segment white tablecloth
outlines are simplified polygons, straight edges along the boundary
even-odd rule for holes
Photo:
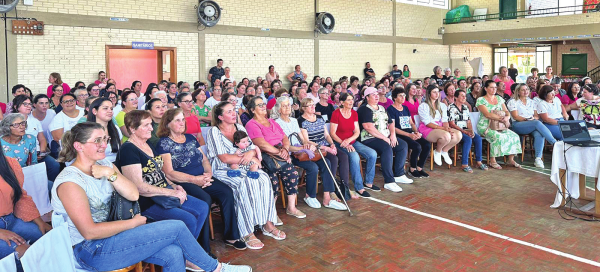
[[[553,151],[551,173],[550,179],[558,188],[554,203],[550,208],[557,208],[561,205],[562,199],[560,181],[559,169],[568,169],[566,176],[566,188],[570,196],[575,199],[578,199],[580,195],[579,186],[579,174],[583,174],[590,177],[599,177],[600,171],[600,147],[583,147],[573,146],[560,141],[555,143]],[[564,153],[565,148],[568,150]],[[566,165],[565,162],[565,156],[566,158]]]

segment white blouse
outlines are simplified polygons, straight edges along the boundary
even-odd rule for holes
[[[548,103],[547,101],[543,100],[541,100],[537,107],[538,114],[540,114],[547,113],[549,118],[556,119],[563,118],[562,113],[562,104],[559,98],[555,97],[552,103]]]
[[[535,101],[529,98],[526,98],[526,104],[525,104],[520,100],[510,99],[507,104],[507,109],[508,107],[509,112],[517,111],[518,116],[528,119],[532,118],[534,115],[534,113],[537,109],[537,105]],[[514,119],[511,114],[511,118],[514,122],[516,120]]]
[[[429,105],[427,103],[423,103],[419,105],[418,110],[418,114],[423,125],[426,125],[433,122],[448,122],[448,117],[447,113],[448,111],[447,107],[444,103],[440,103],[440,110],[439,108],[437,112],[436,110],[435,116],[431,116],[430,109]]]

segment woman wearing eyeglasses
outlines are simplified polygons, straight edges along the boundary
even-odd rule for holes
[[[326,88],[321,88],[318,92],[319,98],[319,102],[315,104],[315,112],[316,114],[326,118],[326,122],[329,123],[331,119],[332,115],[335,110],[334,106],[328,102],[330,97],[330,91]]]
[[[186,127],[185,134],[191,134],[197,139],[201,146],[206,144],[202,134],[200,122],[198,118],[195,114],[192,114],[192,110],[194,109],[194,102],[192,96],[189,92],[183,92],[177,96],[175,101],[178,107],[182,109],[185,119],[186,123]]]
[[[4,119],[0,123],[1,144],[6,156],[16,159],[21,167],[24,167],[38,163],[36,149],[37,142],[36,137],[25,133],[27,126],[27,122],[25,116],[20,113],[12,113],[6,115]]]
[[[121,98],[121,102],[122,110],[116,114],[115,119],[120,130],[123,135],[122,143],[127,141],[129,136],[130,136],[125,126],[124,118],[127,113],[137,109],[138,102],[138,98],[134,91],[127,91],[122,94]],[[115,114],[115,110],[113,108],[113,114]]]
[[[56,115],[52,121],[49,126],[52,136],[54,142],[59,143],[64,133],[70,130],[74,126],[76,125],[80,118],[84,116],[84,111],[76,109],[75,105],[76,99],[75,95],[68,93],[61,97],[60,105],[63,107],[63,110]],[[58,148],[53,151],[57,152]],[[56,157],[59,155],[55,153]]]

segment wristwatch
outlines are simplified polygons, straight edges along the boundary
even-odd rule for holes
[[[118,175],[116,171],[112,174],[112,175],[107,178],[110,182],[113,182],[117,180]]]

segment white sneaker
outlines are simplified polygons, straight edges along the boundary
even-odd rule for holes
[[[544,162],[540,159],[542,158],[536,158],[534,162],[535,167],[541,168],[543,169],[545,168],[544,166]]]
[[[253,269],[249,266],[245,265],[231,265],[227,263],[222,263],[221,272],[251,272],[252,270]]]
[[[394,178],[396,183],[410,184],[413,183],[413,180],[408,178],[406,175],[401,175],[403,176],[397,177]]]
[[[452,164],[452,160],[449,156],[448,152],[441,152],[441,155],[444,160],[446,164]]]
[[[400,188],[396,183],[386,183],[384,186],[385,189],[394,192],[401,192],[402,190],[401,186]]]
[[[441,152],[437,152],[435,149],[433,153],[434,158],[434,162],[439,166],[443,165],[442,164],[442,160],[441,157],[442,153]]]
[[[346,206],[338,201],[331,199],[328,205],[323,204],[325,207],[337,210],[347,210]]]
[[[308,206],[312,208],[317,209],[321,208],[321,204],[319,202],[316,198],[306,197],[304,200]]]

